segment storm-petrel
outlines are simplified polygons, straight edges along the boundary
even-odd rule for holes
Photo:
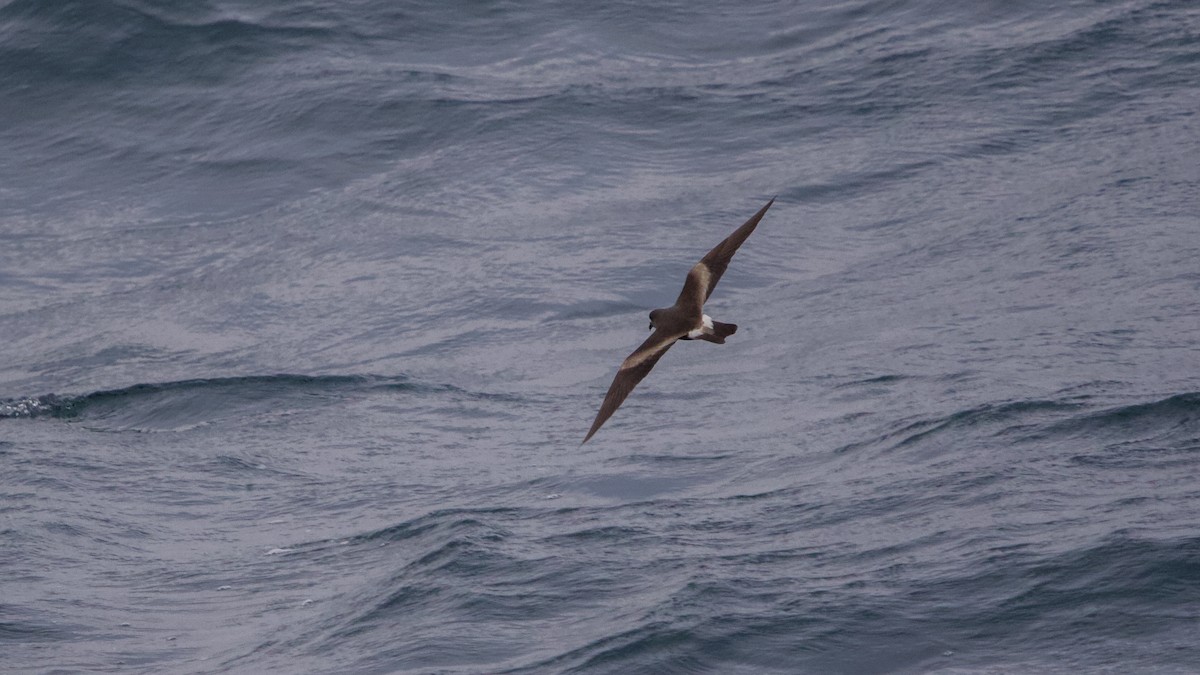
[[[725,271],[733,255],[752,232],[774,201],[773,197],[765,206],[707,254],[689,271],[682,290],[672,307],[656,309],[650,312],[650,328],[655,332],[624,360],[610,387],[595,419],[583,442],[587,442],[619,407],[638,383],[647,375],[657,362],[676,341],[698,339],[721,344],[738,329],[735,324],[717,322],[703,312],[703,306]]]

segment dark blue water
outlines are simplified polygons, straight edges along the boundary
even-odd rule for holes
[[[0,656],[7,672],[258,673],[1200,673],[1200,11],[1189,0],[1040,2],[472,3],[0,0]],[[724,345],[678,344],[591,442],[578,447],[620,362],[645,336],[647,310],[672,303],[691,264],[775,194],[779,198],[728,270],[706,310],[742,328]]]

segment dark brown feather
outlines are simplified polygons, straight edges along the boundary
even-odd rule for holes
[[[676,302],[677,307],[695,307],[695,311],[701,311],[703,304],[711,295],[733,256],[741,245],[753,231],[774,201],[773,197],[767,204],[729,236],[710,251],[690,270],[683,289]]]
[[[638,383],[649,373],[657,362],[679,338],[679,334],[666,334],[657,330],[623,362],[609,389],[592,426],[581,445],[590,439],[619,407]]]

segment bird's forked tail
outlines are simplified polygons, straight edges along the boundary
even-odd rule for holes
[[[713,320],[711,332],[706,331],[698,337],[703,340],[719,344],[724,344],[725,338],[735,333],[737,329],[737,324],[717,322]]]

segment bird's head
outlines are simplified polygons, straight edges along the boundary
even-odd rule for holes
[[[650,312],[649,316],[650,322],[649,326],[649,330],[653,330],[655,327],[655,316],[661,312],[661,310],[657,309]]]

